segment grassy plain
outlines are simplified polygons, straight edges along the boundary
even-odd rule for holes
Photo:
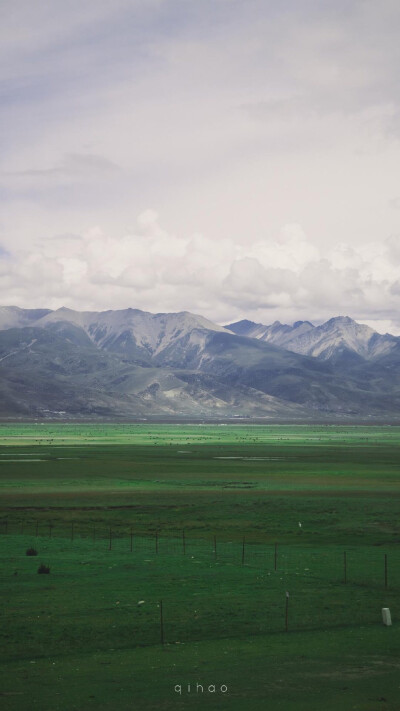
[[[0,567],[3,596],[1,687],[3,708],[17,711],[38,708],[42,711],[157,709],[246,709],[397,711],[400,707],[400,628],[399,619],[400,565],[400,429],[396,427],[269,426],[229,425],[142,425],[8,424],[0,427]],[[381,626],[381,607],[391,608],[394,624],[390,629]],[[163,603],[165,645],[160,644],[160,599]],[[51,575],[36,575],[40,561],[50,565]],[[286,591],[290,591],[287,633],[285,629]],[[25,550],[33,544],[39,557],[26,557]],[[388,566],[386,587],[384,570],[385,553]],[[206,691],[215,683],[216,693]]]

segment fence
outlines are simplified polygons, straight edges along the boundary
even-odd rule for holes
[[[43,643],[43,654],[57,653],[58,648],[76,649],[83,639],[90,639],[95,649],[122,648],[170,643],[182,643],[223,638],[246,638],[261,635],[381,624],[381,607],[390,607],[395,624],[398,614],[400,583],[400,548],[293,545],[276,543],[253,543],[246,540],[224,541],[211,534],[207,539],[192,538],[189,531],[179,531],[173,538],[158,531],[148,535],[137,534],[132,526],[108,527],[76,522],[69,524],[30,520],[28,525],[10,521],[2,527],[2,581],[15,610],[6,618],[4,631],[11,639],[24,639],[26,654],[36,654]],[[24,634],[27,614],[37,618],[36,611],[53,610],[51,618],[43,614],[28,638]],[[43,583],[35,573],[38,565],[42,561],[51,565],[51,584]],[[32,559],[25,556],[26,548],[31,545],[38,549],[39,557]],[[14,565],[17,575],[13,575],[9,565]]]
[[[111,551],[166,556],[195,556],[198,560],[223,562],[261,569],[306,574],[310,577],[328,579],[333,582],[354,583],[382,586],[386,589],[400,587],[400,548],[392,545],[390,555],[380,546],[367,547],[359,546],[321,546],[252,542],[243,537],[239,540],[228,541],[211,534],[206,538],[193,538],[183,529],[166,535],[160,530],[145,534],[136,531],[133,526],[108,526],[82,522],[71,523],[33,520],[24,523],[6,520],[0,523],[0,535],[21,535],[32,538],[59,538],[71,541],[85,540]]]

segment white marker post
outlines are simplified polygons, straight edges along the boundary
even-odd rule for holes
[[[382,608],[382,614],[383,624],[386,626],[390,626],[392,625],[390,609],[388,608]]]

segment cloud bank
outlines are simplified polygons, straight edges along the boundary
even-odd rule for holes
[[[322,248],[310,240],[298,224],[286,224],[274,238],[255,241],[245,245],[228,238],[215,240],[200,234],[181,236],[169,232],[162,227],[155,211],[147,210],[139,216],[135,230],[121,236],[110,235],[97,226],[82,234],[64,234],[38,242],[34,252],[22,250],[0,253],[0,303],[57,308],[63,305],[79,309],[100,309],[133,307],[154,311],[193,310],[221,323],[244,317],[268,323],[277,319],[291,322],[304,317],[318,322],[339,314],[346,314],[380,329],[400,333],[399,308],[400,304],[399,243],[394,239],[362,245],[356,248],[338,241],[335,245]]]

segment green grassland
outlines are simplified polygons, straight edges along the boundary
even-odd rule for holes
[[[2,708],[18,711],[165,709],[246,709],[397,711],[400,707],[400,475],[400,427],[222,425],[141,425],[7,424],[0,427],[0,565],[2,596],[0,687]],[[391,608],[394,625],[388,629],[381,624],[381,607]],[[50,575],[36,574],[41,562],[50,566]],[[161,644],[160,599],[163,603],[164,644]],[[37,558],[24,555],[29,545],[38,549]],[[285,619],[287,590],[289,594],[287,631]],[[206,687],[216,684],[215,694]]]

